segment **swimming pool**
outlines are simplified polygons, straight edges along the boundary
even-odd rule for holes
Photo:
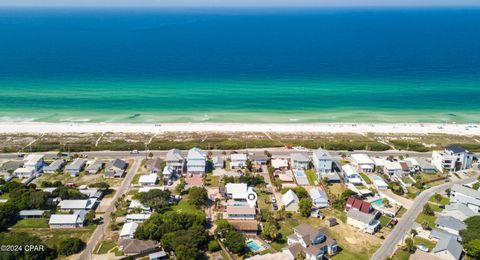
[[[258,252],[262,250],[262,246],[257,243],[257,241],[251,239],[249,240],[248,240],[246,244],[249,249],[253,252]]]
[[[296,171],[294,172],[295,176],[300,177],[305,177],[306,176],[304,172],[305,171]]]
[[[382,178],[378,176],[373,176],[373,179],[376,180],[382,180]]]
[[[383,199],[379,198],[381,199],[377,199],[370,202],[370,203],[374,205],[381,206],[383,203]]]

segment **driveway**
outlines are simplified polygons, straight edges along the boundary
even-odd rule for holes
[[[83,252],[79,255],[79,259],[84,260],[88,259],[92,259],[93,250],[100,240],[101,240],[106,228],[108,228],[110,223],[110,215],[115,209],[114,202],[116,201],[124,194],[129,190],[133,177],[138,170],[141,164],[142,158],[136,158],[131,168],[130,168],[121,185],[117,190],[113,198],[112,202],[105,212],[103,216],[103,223],[97,226],[97,227],[90,238]]]

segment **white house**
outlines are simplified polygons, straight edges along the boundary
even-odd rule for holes
[[[367,213],[365,213],[361,211],[353,209],[352,209],[348,211],[347,212],[347,224],[351,225],[357,228],[361,231],[369,234],[373,234],[379,230],[380,228],[380,223],[375,217],[375,215]]]
[[[51,174],[59,172],[61,168],[65,163],[66,162],[62,159],[57,159],[48,165],[43,167],[43,173]]]
[[[164,180],[168,180],[173,178],[175,174],[175,169],[170,166],[166,165],[163,169],[162,173]]]
[[[452,188],[451,187],[450,198],[450,202],[455,202],[463,204],[475,212],[480,212],[480,191],[470,188],[458,184],[454,184]]]
[[[473,153],[457,145],[451,145],[446,147],[443,151],[433,151],[432,156],[432,163],[437,169],[437,170],[441,172],[445,170],[449,172],[454,172],[468,169],[472,167],[473,159]]]
[[[357,171],[352,165],[348,164],[342,166],[343,174],[345,178],[346,182],[356,185],[362,185],[363,183],[363,182],[360,175]]]
[[[193,148],[188,151],[187,160],[187,172],[191,174],[204,174],[206,170],[206,153],[202,150],[198,148]]]
[[[78,211],[72,214],[54,214],[50,216],[49,223],[49,227],[52,228],[72,228],[83,227],[84,221],[85,223],[85,217],[84,219],[86,212],[84,211]]]
[[[313,164],[318,177],[320,173],[330,173],[332,170],[332,165],[333,161],[331,156],[330,155],[327,151],[320,148],[313,152],[312,159]]]
[[[244,202],[245,205],[248,204],[247,201],[249,198],[254,199],[258,197],[256,193],[253,188],[254,187],[248,187],[246,183],[227,183],[225,186],[225,194],[228,198],[234,200],[236,205],[238,201],[239,202]],[[255,205],[251,205],[250,207],[255,207]]]
[[[29,168],[33,168],[35,172],[36,171],[40,171],[44,164],[44,155],[42,154],[29,154],[23,159],[24,163],[24,166],[22,167]]]
[[[71,177],[75,177],[79,175],[79,174],[83,169],[85,165],[85,160],[80,158],[77,158],[65,167],[65,171],[70,174]]]
[[[34,175],[36,171],[35,170],[33,167],[22,167],[15,170],[14,169],[13,176],[20,178],[28,178]]]
[[[460,236],[459,235],[460,230],[465,229],[466,229],[467,225],[458,219],[450,216],[440,216],[436,219],[435,223],[436,227],[456,236]]]
[[[156,184],[158,177],[158,175],[156,174],[150,174],[146,175],[141,175],[139,179],[139,184],[143,186],[154,186]]]
[[[223,169],[224,167],[224,159],[220,156],[215,156],[212,158],[213,166],[216,169]]]
[[[291,165],[292,169],[308,169],[309,167],[310,160],[308,156],[302,153],[293,153],[290,155],[291,161]]]
[[[395,161],[390,161],[386,160],[384,166],[384,172],[390,176],[396,175],[397,176],[402,176],[403,174],[403,170],[399,162]]]
[[[141,214],[130,214],[126,215],[126,221],[129,222],[134,222],[139,223],[143,222],[148,219],[150,218],[151,214],[143,214],[139,213]]]
[[[128,222],[124,224],[121,230],[119,237],[121,238],[125,238],[130,239],[134,238],[134,234],[136,230],[138,227],[138,223],[132,222]]]
[[[276,158],[271,160],[271,164],[274,169],[287,169],[288,167],[288,161],[285,159],[280,158]]]
[[[141,213],[149,213],[151,212],[151,208],[143,204],[138,200],[132,200],[129,205],[128,209],[131,210],[136,209],[140,209],[141,211]]]
[[[87,162],[87,166],[88,165],[85,170],[90,174],[95,174],[100,171],[103,167],[103,161],[97,158],[92,161]]]
[[[375,168],[375,163],[368,155],[364,154],[352,154],[351,156],[352,160],[352,164],[357,168],[357,170],[365,173],[369,173],[374,172]]]
[[[313,206],[317,208],[324,208],[329,206],[329,203],[327,194],[323,191],[318,188],[313,188],[309,190],[309,195],[312,200]]]
[[[238,153],[236,154],[231,154],[230,157],[231,160],[230,165],[231,168],[242,168],[246,166],[247,156],[246,154],[242,153]]]
[[[185,159],[181,151],[177,149],[172,149],[168,151],[166,155],[166,165],[171,167],[177,171],[178,172],[182,172],[184,171]]]
[[[295,212],[293,211],[298,211],[299,205],[299,199],[297,195],[290,189],[284,194],[283,195],[281,199],[286,211],[290,211]]]
[[[94,199],[76,200],[63,200],[58,204],[61,210],[63,211],[67,211],[74,210],[72,211],[79,210],[89,210],[93,208],[97,200],[93,198]]]

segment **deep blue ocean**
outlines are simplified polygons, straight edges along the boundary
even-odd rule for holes
[[[480,9],[120,9],[0,9],[0,121],[51,121],[188,122],[192,121],[255,122],[480,122]]]

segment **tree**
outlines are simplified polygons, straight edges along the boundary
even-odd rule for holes
[[[13,204],[9,202],[8,202],[4,204],[0,204],[0,231],[7,229],[8,227],[12,225],[16,222],[16,218],[18,214],[19,210],[16,205]]]
[[[415,252],[416,248],[415,246],[412,238],[409,238],[405,239],[405,246],[404,250],[408,252],[413,253]]]
[[[262,236],[267,239],[273,241],[277,239],[279,235],[279,231],[278,224],[274,219],[269,219],[263,226],[262,232]]]
[[[216,240],[211,240],[210,242],[209,240],[208,247],[208,251],[211,252],[215,252],[220,250],[221,249],[220,246]]]
[[[70,238],[66,238],[61,240],[57,245],[57,250],[59,254],[67,256],[78,253],[82,250],[85,245],[85,244],[81,239],[74,237]]]
[[[387,198],[383,198],[382,201],[385,206],[388,207],[390,206],[390,203],[388,199]]]
[[[202,254],[203,253],[196,248],[188,245],[181,244],[177,246],[174,251],[175,251],[176,258],[180,260],[185,260],[198,259]]]
[[[178,192],[176,193],[183,194],[184,191],[186,186],[186,183],[184,178],[181,178],[180,181],[175,188],[175,190]]]
[[[191,204],[195,205],[198,208],[205,206],[208,200],[208,194],[207,190],[203,187],[193,187],[188,190],[188,194],[189,194],[188,198]]]
[[[469,256],[473,257],[477,259],[480,257],[480,239],[475,239],[464,245],[465,250]]]
[[[152,189],[147,192],[141,192],[134,195],[134,198],[138,200],[144,205],[152,208],[156,211],[161,212],[168,208],[169,204],[169,199],[171,194],[169,190]]]
[[[91,210],[85,215],[85,225],[91,225],[95,224],[95,220],[96,216],[95,211]]]
[[[421,223],[422,229],[426,230],[430,230],[430,227],[428,222],[425,221]]]
[[[236,254],[242,253],[245,250],[246,244],[244,236],[236,231],[233,231],[226,234],[224,243],[227,248],[232,252]]]
[[[149,158],[151,158],[155,155],[151,152],[149,152],[148,155]]]
[[[442,196],[440,194],[436,193],[433,197],[437,204],[439,204],[442,200]]]
[[[423,210],[422,212],[426,215],[433,216],[434,214],[434,212],[429,203],[428,203],[424,205]]]
[[[445,190],[447,191],[445,191],[448,197],[449,195],[450,197],[451,191],[451,189],[449,188],[447,189]]]
[[[234,229],[233,227],[226,219],[216,220],[216,226],[215,233],[218,237],[223,238],[225,238],[228,233],[235,230]]]
[[[301,198],[299,204],[299,211],[301,215],[301,216],[305,217],[309,217],[311,212],[312,204],[312,200],[309,198]]]
[[[98,183],[90,184],[89,187],[96,188],[103,190],[107,190],[111,187],[110,186],[108,183],[104,182],[96,182]]]
[[[462,242],[463,244],[467,244],[474,240],[479,239],[480,239],[480,216],[473,216],[468,218],[463,222],[467,225],[467,229],[460,230],[460,235],[462,238]]]
[[[306,258],[305,253],[302,251],[301,251],[296,254],[294,259],[297,260],[305,260]]]
[[[419,234],[418,233],[415,229],[414,229],[412,229],[411,232],[410,232],[413,237],[414,237]]]
[[[12,232],[14,233],[8,232],[10,233],[4,233],[0,235],[0,245],[15,245],[22,246],[23,249],[27,246],[35,245],[38,249],[43,248],[43,250],[29,250],[31,251],[23,250],[19,250],[17,251],[13,250],[9,251],[5,250],[0,251],[0,259],[26,259],[35,260],[56,259],[56,252],[43,243],[41,239],[35,236],[32,236],[29,234],[21,232]]]

